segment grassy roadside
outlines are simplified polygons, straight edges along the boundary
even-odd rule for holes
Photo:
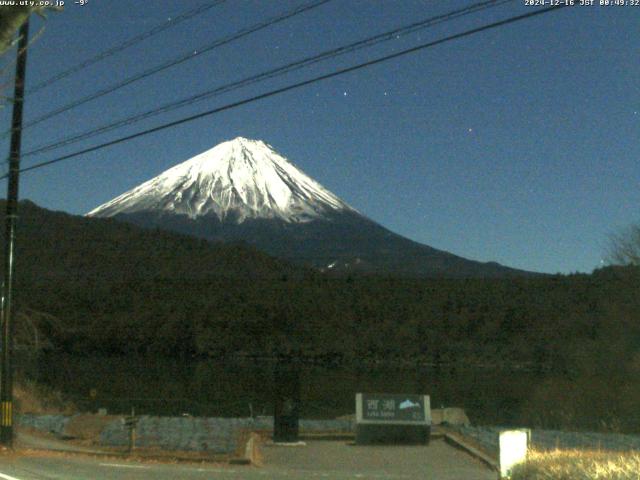
[[[512,472],[511,480],[640,480],[640,452],[609,452],[574,450],[560,450],[548,452],[530,452],[527,463],[515,467]]]
[[[19,380],[14,385],[14,399],[17,413],[50,414],[57,413],[68,414],[77,413],[77,409],[73,403],[65,399],[59,391],[50,388],[28,380]]]

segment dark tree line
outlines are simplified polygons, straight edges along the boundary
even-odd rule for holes
[[[302,356],[331,361],[374,360],[519,366],[570,373],[584,367],[604,369],[625,364],[640,351],[640,298],[637,294],[640,277],[637,267],[608,267],[589,275],[547,276],[503,279],[417,279],[374,276],[331,277],[285,264],[241,245],[212,245],[203,241],[160,231],[148,231],[110,220],[82,218],[43,210],[28,202],[21,204],[22,217],[19,231],[16,296],[19,307],[53,316],[58,321],[41,324],[43,345],[80,354],[99,352],[116,354],[141,353],[208,356],[248,355],[263,356]]]

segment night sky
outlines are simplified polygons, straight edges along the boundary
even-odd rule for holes
[[[172,166],[237,135],[265,141],[316,180],[369,218],[410,239],[475,260],[494,261],[516,268],[552,273],[589,272],[602,264],[610,234],[640,219],[640,6],[600,6],[566,8],[449,42],[377,65],[236,108],[22,175],[20,196],[47,208],[81,215]],[[380,1],[335,0],[218,48],[25,130],[23,152],[43,145],[263,71],[477,2],[424,0]],[[27,122],[87,95],[294,8],[307,1],[228,1],[27,96],[24,115]],[[48,13],[46,21],[34,16],[30,34],[37,37],[29,49],[27,89],[99,53],[202,4],[205,0],[88,0],[83,7],[67,0],[64,13]],[[518,0],[409,34],[369,48],[212,98],[39,156],[25,156],[23,167],[300,81],[539,8]],[[12,95],[14,49],[0,58],[2,95]],[[1,130],[10,128],[10,104],[0,111]],[[6,137],[1,148],[8,153]]]

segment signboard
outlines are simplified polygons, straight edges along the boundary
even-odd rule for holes
[[[360,393],[356,395],[356,420],[358,424],[389,423],[395,424],[420,425],[430,425],[431,421],[429,396],[425,395],[378,394]]]
[[[357,393],[356,398],[356,443],[365,445],[378,443],[393,444],[429,444],[431,421],[430,397],[426,395],[398,394],[379,394]]]

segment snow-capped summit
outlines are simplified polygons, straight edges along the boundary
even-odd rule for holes
[[[343,201],[305,174],[263,141],[238,137],[233,140],[221,143],[213,148],[167,170],[156,177],[121,195],[89,212],[88,216],[106,217],[141,212],[171,213],[185,215],[193,219],[204,216],[215,215],[221,221],[241,223],[248,219],[278,219],[292,223],[301,223],[325,217],[328,213],[338,211],[356,212]]]
[[[491,262],[486,264],[466,259],[413,241],[392,232],[355,210],[298,169],[264,142],[240,137],[223,143],[172,168],[86,214],[95,217],[111,217],[147,228],[168,230],[217,242],[245,242],[268,254],[294,263],[313,267],[337,275],[346,272],[361,272],[416,276],[505,276],[527,274]]]

